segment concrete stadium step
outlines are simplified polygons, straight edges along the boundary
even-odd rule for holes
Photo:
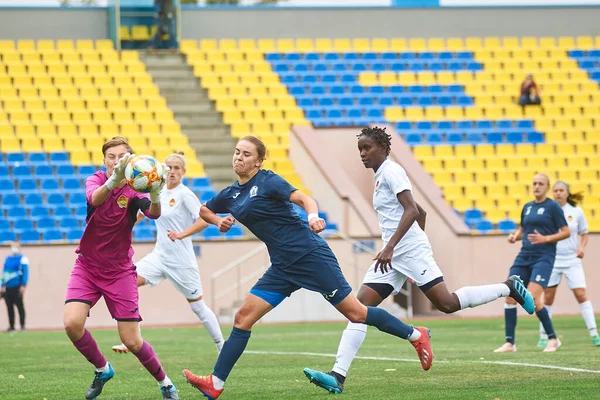
[[[230,185],[237,179],[231,168],[231,160],[236,141],[230,134],[230,128],[224,124],[221,114],[216,110],[214,102],[209,98],[206,89],[202,88],[199,79],[194,76],[193,69],[182,54],[171,54],[141,53],[140,58],[146,65],[147,70],[160,90],[161,95],[165,98],[177,121],[181,126],[183,131],[188,137],[191,146],[196,151],[197,157],[204,164],[206,172],[216,190],[220,190],[225,187]]]

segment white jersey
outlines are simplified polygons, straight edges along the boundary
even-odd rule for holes
[[[577,258],[576,253],[579,246],[579,235],[588,233],[588,224],[583,211],[581,208],[573,206],[567,203],[562,208],[570,230],[570,237],[566,239],[562,240],[557,243],[555,263],[553,267],[562,267],[581,266],[581,259]]]
[[[397,229],[400,220],[403,214],[404,210],[396,195],[406,190],[412,191],[412,187],[404,169],[398,164],[388,159],[384,161],[375,174],[374,178],[375,182],[375,187],[373,197],[373,206],[378,215],[379,223],[382,234],[382,240],[386,245]],[[415,221],[395,248],[400,248],[417,243],[425,243],[429,245],[429,240],[425,233]]]
[[[195,219],[199,218],[199,214],[201,205],[199,199],[187,186],[180,184],[171,190],[165,186],[161,192],[161,216],[156,220],[157,234],[157,240],[156,245],[153,251],[159,256],[161,262],[165,265],[172,268],[197,268],[197,263],[195,254],[193,248],[191,236],[181,240],[172,241],[168,236],[168,230],[179,232],[183,231],[194,223]]]

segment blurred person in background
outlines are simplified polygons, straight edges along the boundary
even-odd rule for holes
[[[588,225],[584,212],[577,204],[583,200],[582,193],[571,193],[568,184],[558,181],[553,188],[554,199],[561,207],[564,212],[571,234],[568,238],[557,243],[556,257],[553,270],[544,297],[545,306],[551,316],[557,287],[561,282],[563,275],[566,279],[567,285],[572,291],[577,301],[594,346],[600,346],[600,342],[592,303],[588,300],[586,292],[586,281],[582,261],[589,238]],[[540,323],[540,340],[537,347],[546,347],[548,336]]]
[[[176,49],[176,39],[175,20],[176,10],[174,0],[154,0],[154,4],[157,10],[156,17],[156,31],[152,39],[151,46],[152,49]],[[168,39],[163,42],[163,35],[168,35]]]
[[[525,79],[521,85],[521,91],[519,100],[519,104],[523,107],[527,105],[541,105],[541,99],[539,95],[539,91],[538,87],[533,78],[532,74],[528,74]]]
[[[4,297],[7,306],[9,321],[9,327],[6,332],[9,333],[16,332],[14,327],[15,319],[14,307],[16,306],[19,313],[21,331],[25,331],[25,313],[23,297],[28,280],[29,270],[29,259],[21,253],[19,242],[14,242],[10,244],[11,253],[6,259],[4,265],[3,273],[0,279],[1,286],[0,291],[0,297]]]

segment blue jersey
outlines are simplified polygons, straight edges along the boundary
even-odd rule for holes
[[[527,238],[528,234],[533,234],[536,230],[542,235],[546,236],[558,233],[563,226],[568,226],[562,208],[554,201],[547,198],[544,202],[538,203],[531,201],[524,205],[521,215],[521,226],[523,229],[523,235],[521,253],[523,255],[529,255],[555,257],[557,243],[532,244]]]
[[[28,285],[27,284],[28,280],[28,268],[29,262],[28,258],[20,254],[15,255],[11,255],[6,258],[2,275],[0,281],[2,287],[10,288]]]
[[[237,182],[223,190],[206,203],[206,207],[215,213],[230,213],[243,224],[258,238],[266,244],[271,259],[272,267],[286,267],[291,265],[308,253],[321,246],[327,246],[326,242],[318,235],[311,231],[307,222],[299,217],[295,211],[289,199],[292,192],[297,190],[273,171],[260,170],[249,182],[241,185]]]

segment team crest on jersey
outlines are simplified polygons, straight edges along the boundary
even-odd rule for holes
[[[118,196],[117,203],[120,208],[126,208],[128,203],[128,200],[126,196],[124,195]]]
[[[172,207],[176,204],[176,200],[173,198],[172,197],[169,201],[169,206]]]
[[[255,197],[257,194],[258,188],[257,186],[253,186],[250,190],[249,198],[250,197]]]
[[[530,207],[527,207],[525,214],[525,215],[529,215],[532,208],[532,206],[528,206]]]
[[[375,192],[379,191],[378,190],[378,188],[380,183],[378,180],[375,185]]]
[[[573,219],[573,216],[572,215],[568,215],[570,216],[567,216],[567,219],[570,223]]]
[[[541,208],[538,209],[537,212],[538,215],[543,215],[543,214],[545,210],[542,206]]]

